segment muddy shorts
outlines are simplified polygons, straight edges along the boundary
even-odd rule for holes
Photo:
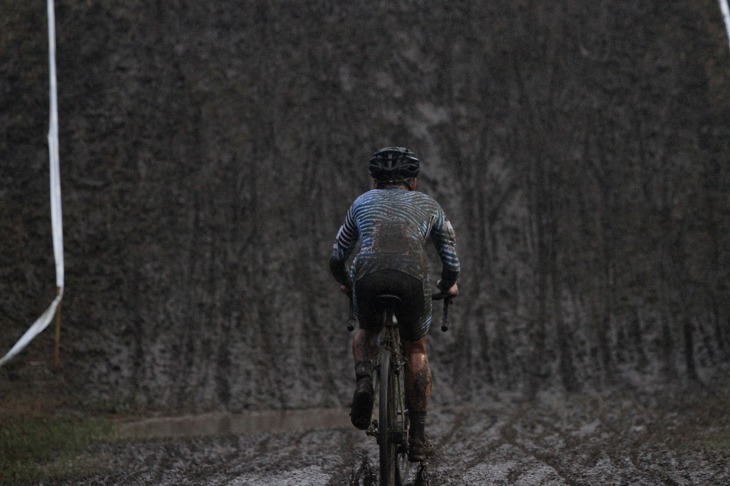
[[[397,295],[401,300],[399,304],[395,309],[395,314],[398,321],[401,335],[405,341],[414,341],[420,339],[428,332],[431,322],[431,299],[423,281],[417,278],[396,270],[386,269],[377,271],[365,275],[357,280],[354,285],[354,305],[355,313],[358,318],[360,328],[377,331],[382,327],[384,319],[384,310],[377,302],[377,296],[384,294]]]

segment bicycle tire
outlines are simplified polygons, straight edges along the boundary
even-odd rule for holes
[[[391,439],[395,449],[394,453],[396,486],[405,486],[408,473],[410,469],[410,464],[407,451],[409,426],[405,403],[404,379],[402,373],[395,373],[391,372],[390,389],[390,394],[392,406],[392,412],[391,417],[393,417],[394,430]]]
[[[390,360],[391,356],[389,350],[382,350],[380,356],[379,410],[378,441],[379,445],[380,465],[380,486],[395,486],[396,449],[391,439],[392,435],[393,419],[393,402],[391,392],[392,374],[390,370]]]
[[[379,403],[379,429],[378,438],[380,457],[380,486],[404,486],[410,465],[404,445],[405,430],[404,413],[402,389],[397,382],[398,378],[391,368],[391,353],[386,350],[382,350],[380,360]],[[402,418],[398,419],[398,410],[400,410]],[[401,400],[400,404],[396,404],[396,400]],[[401,388],[401,394],[398,393],[398,388]]]

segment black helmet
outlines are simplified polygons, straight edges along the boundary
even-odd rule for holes
[[[369,171],[371,176],[378,181],[400,181],[418,176],[420,165],[419,161],[410,150],[404,147],[386,147],[374,153],[369,162]]]

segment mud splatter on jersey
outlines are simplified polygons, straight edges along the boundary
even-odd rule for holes
[[[426,245],[429,240],[433,242],[443,264],[444,270],[455,279],[460,269],[459,259],[456,252],[454,231],[439,204],[432,198],[424,193],[397,188],[370,190],[359,197],[349,209],[344,222],[337,233],[332,251],[332,260],[345,263],[359,242],[360,246],[351,269],[353,281],[369,273],[383,269],[395,269],[425,281],[428,281],[429,271]]]

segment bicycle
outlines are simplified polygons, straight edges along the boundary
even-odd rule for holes
[[[373,418],[365,434],[376,438],[379,448],[380,470],[380,486],[405,486],[411,464],[408,459],[409,429],[408,411],[405,404],[404,369],[406,362],[398,325],[394,310],[400,301],[399,296],[383,294],[377,297],[378,302],[385,312],[385,322],[378,340],[379,352],[376,365],[375,384],[378,406],[378,418]],[[449,326],[448,319],[448,308],[453,297],[438,292],[432,295],[432,300],[444,300],[441,331],[446,332]],[[351,309],[348,330],[353,331],[355,318]],[[426,466],[421,464],[422,469]]]

